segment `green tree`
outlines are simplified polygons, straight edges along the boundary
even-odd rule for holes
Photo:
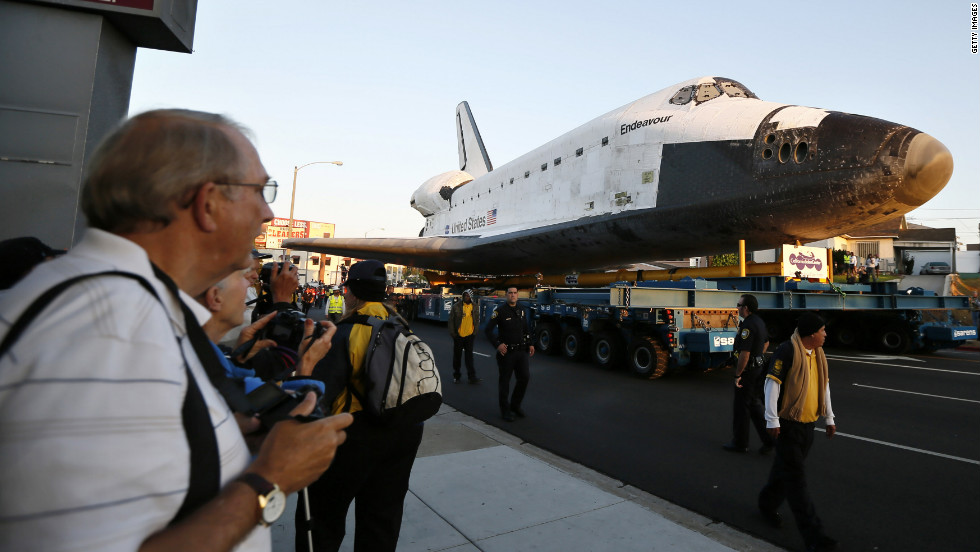
[[[739,262],[738,253],[728,253],[710,257],[709,266],[737,266]]]

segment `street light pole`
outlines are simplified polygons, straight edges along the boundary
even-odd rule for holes
[[[339,166],[343,165],[343,161],[317,161],[298,166],[294,166],[294,176],[291,197],[289,222],[287,231],[288,237],[292,238],[292,232],[294,220],[294,209],[297,178],[297,174],[299,170],[305,167],[316,164],[331,164]],[[286,254],[287,256],[292,252],[287,249]]]

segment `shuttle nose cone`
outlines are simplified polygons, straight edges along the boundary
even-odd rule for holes
[[[951,177],[953,168],[953,160],[950,152],[942,143],[925,133],[920,133],[912,139],[905,160],[903,186],[896,194],[896,199],[908,205],[917,206],[924,204],[933,197],[944,187]]]

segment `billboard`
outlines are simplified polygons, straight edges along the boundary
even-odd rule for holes
[[[331,223],[294,219],[291,232],[289,228],[289,219],[276,217],[264,227],[262,233],[255,240],[255,248],[260,249],[281,249],[283,240],[289,238],[306,238],[333,237],[335,225]]]
[[[798,246],[783,244],[782,249],[782,276],[794,278],[815,279],[829,279],[828,249],[824,248]]]

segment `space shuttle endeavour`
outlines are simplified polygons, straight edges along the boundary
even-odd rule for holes
[[[283,247],[469,274],[513,274],[556,273],[624,266],[635,262],[732,252],[741,238],[751,250],[768,249],[785,243],[817,241],[902,215],[925,203],[943,188],[952,174],[952,156],[943,144],[925,133],[898,123],[822,109],[762,101],[736,80],[703,76],[676,84],[605,114],[498,168],[492,165],[467,102],[460,103],[455,114],[460,169],[437,175],[424,182],[412,195],[411,205],[424,216],[424,226],[417,238],[355,238],[289,239]]]

